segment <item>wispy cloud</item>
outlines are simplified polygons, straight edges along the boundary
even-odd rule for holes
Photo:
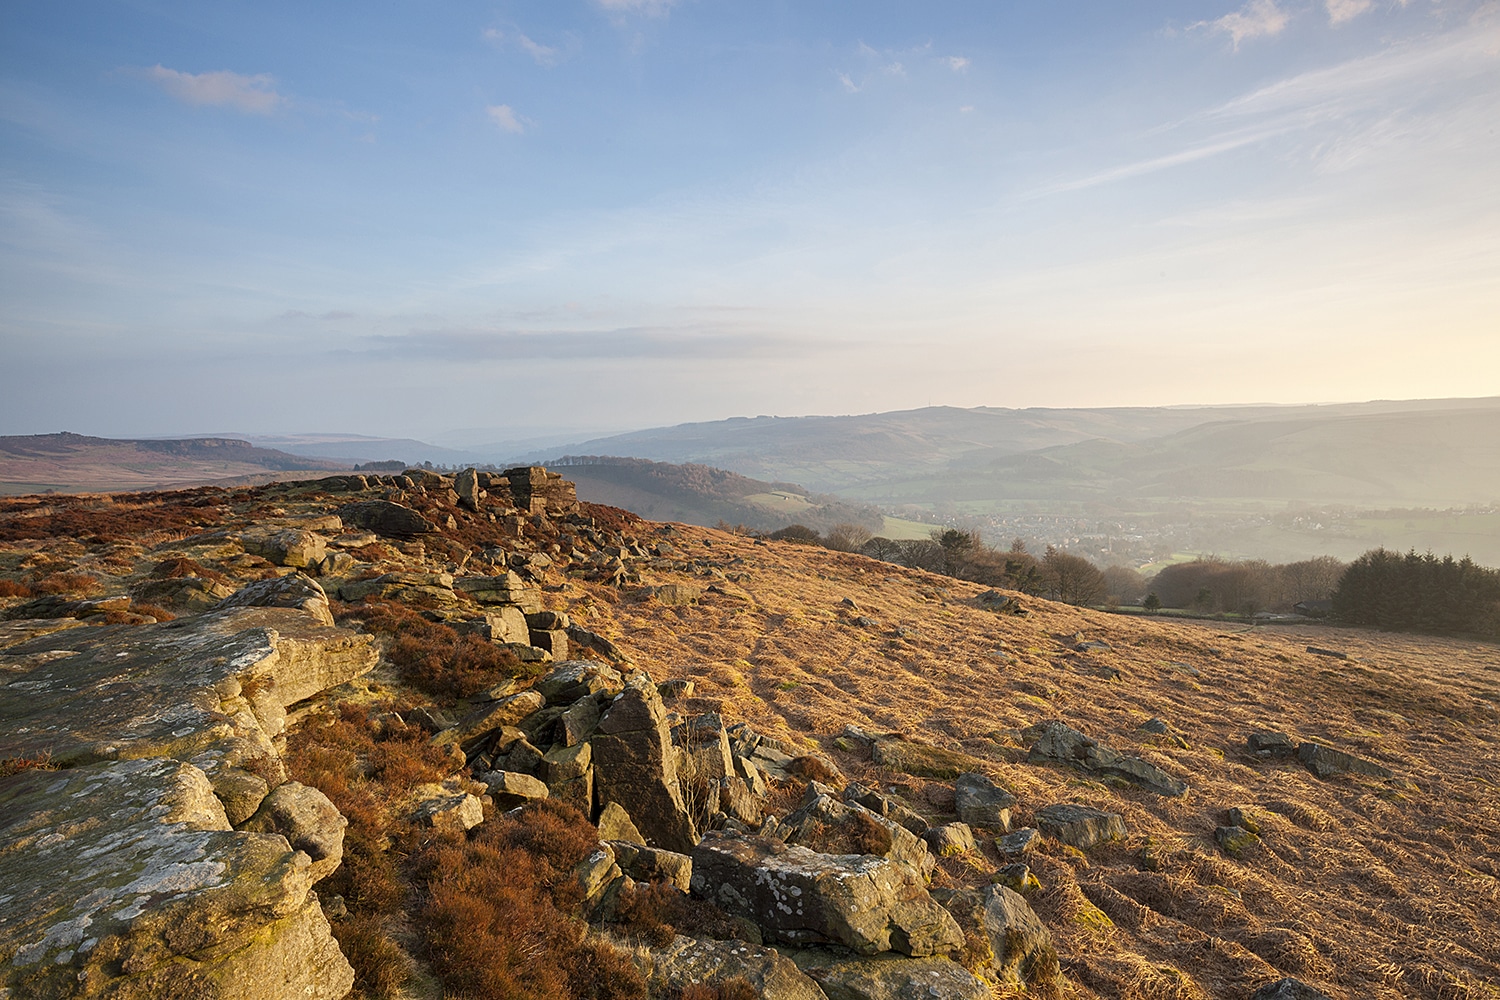
[[[539,43],[520,31],[516,31],[509,35],[498,29],[492,27],[482,30],[481,35],[484,40],[498,47],[504,45],[509,39],[518,48],[530,55],[537,64],[548,67],[555,65],[559,55],[559,49]]]
[[[1326,7],[1331,25],[1337,25],[1350,21],[1369,10],[1373,5],[1373,0],[1326,0]]]
[[[860,85],[855,83],[848,73],[838,72],[835,75],[841,84],[848,93],[857,93],[862,89]]]
[[[596,0],[597,4],[606,11],[615,14],[637,14],[651,17],[664,16],[679,0]]]
[[[970,61],[967,57],[959,56],[948,56],[945,60],[952,71],[957,72],[964,72],[970,65]]]
[[[194,74],[170,69],[158,64],[143,71],[145,77],[179,100],[192,105],[229,107],[247,113],[269,115],[285,103],[285,98],[274,89],[274,79],[268,74],[244,75],[225,70]]]
[[[525,123],[516,113],[512,107],[506,104],[487,106],[486,112],[491,121],[504,131],[519,134],[525,132]]]
[[[1214,20],[1199,22],[1192,26],[1230,35],[1236,51],[1244,40],[1278,35],[1290,21],[1290,13],[1278,6],[1275,0],[1251,0],[1244,7]],[[1368,0],[1331,0],[1331,3],[1351,3],[1368,2]]]

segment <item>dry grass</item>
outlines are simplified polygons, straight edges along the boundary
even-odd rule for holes
[[[920,795],[924,782],[873,768],[861,753],[834,749],[832,739],[848,722],[971,755],[1020,798],[1016,821],[1028,825],[1035,809],[1055,801],[1081,801],[1122,813],[1131,832],[1128,841],[1088,852],[1050,851],[1035,864],[1045,889],[1034,904],[1058,940],[1068,996],[1211,997],[1248,995],[1268,979],[1296,975],[1337,999],[1500,995],[1500,940],[1500,796],[1492,771],[1500,752],[1500,649],[1491,644],[1313,626],[1237,627],[1116,616],[1021,597],[1029,616],[996,615],[979,605],[976,586],[851,555],[775,543],[759,546],[722,532],[682,527],[674,545],[750,576],[690,607],[665,608],[641,600],[595,606],[627,652],[663,676],[690,676],[700,697],[797,746],[813,736],[853,779],[906,785],[913,807],[944,820]],[[1173,800],[1092,780],[1069,770],[1026,765],[1017,730],[1045,718],[1059,718],[1123,752],[1139,755],[1191,784],[1189,795]],[[1266,764],[1244,753],[1248,733],[1271,727],[1375,760],[1396,772],[1399,780],[1317,779],[1296,763]],[[1221,856],[1212,840],[1228,806],[1265,809],[1263,848],[1238,862]],[[1186,749],[1137,729],[1153,715],[1165,719],[1188,740]],[[1114,652],[1075,652],[1072,635],[1108,641]],[[1335,661],[1305,652],[1308,645],[1346,650],[1355,661]],[[1148,841],[1162,871],[1141,870]],[[942,876],[955,884],[983,874],[959,869]],[[663,573],[654,582],[702,582]],[[1199,677],[1170,666],[1189,663]]]

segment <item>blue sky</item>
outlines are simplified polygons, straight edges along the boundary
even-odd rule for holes
[[[1496,3],[1369,0],[1061,4],[588,0],[490,4],[52,3],[10,0],[0,21],[0,430],[133,434],[343,431],[469,441],[556,431],[619,429],[735,415],[863,412],[932,404],[1018,406],[1316,401],[1500,394],[1500,7]]]

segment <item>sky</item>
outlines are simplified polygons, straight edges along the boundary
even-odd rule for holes
[[[347,432],[458,444],[766,414],[858,413],[926,406],[1092,406],[1334,401],[1500,395],[1500,3],[1471,0],[1285,0],[1142,2],[575,0],[409,3],[190,3],[9,0],[0,7],[0,433],[169,434]]]

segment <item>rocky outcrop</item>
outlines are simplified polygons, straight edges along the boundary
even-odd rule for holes
[[[990,885],[982,888],[939,891],[933,894],[953,914],[968,937],[970,948],[982,948],[977,957],[980,974],[1004,984],[1021,987],[1054,977],[1058,970],[1058,959],[1050,933],[1023,897],[1011,889],[1001,885]]]
[[[123,1000],[200,996],[281,1000],[343,997],[352,986],[353,972],[341,954],[311,888],[315,862],[280,835],[233,831],[207,777],[197,767],[168,758],[103,761],[61,772],[31,771],[6,780],[0,795],[0,885],[5,886],[0,933],[0,982],[14,994],[38,999],[102,995]]]
[[[251,583],[220,602],[214,610],[225,610],[242,607],[292,608],[301,610],[322,624],[332,627],[334,622],[325,591],[316,581],[301,573],[293,573],[286,576]]]
[[[1383,778],[1392,778],[1392,771],[1372,762],[1335,749],[1311,742],[1304,742],[1297,747],[1297,757],[1314,775],[1321,778],[1350,773]]]
[[[364,500],[345,505],[336,511],[343,521],[387,537],[399,539],[410,539],[436,530],[436,526],[416,511],[401,504],[385,500]]]
[[[0,757],[48,758],[68,771],[32,771],[11,777],[0,788],[0,982],[19,996],[334,998],[346,994],[353,981],[310,886],[340,862],[344,818],[315,790],[287,784],[273,741],[284,730],[287,707],[371,669],[376,657],[368,638],[334,629],[301,608],[237,607],[169,623],[42,631],[0,649]]]
[[[713,900],[728,912],[754,921],[768,937],[795,945],[838,944],[865,956],[893,950],[916,957],[945,953],[961,947],[964,938],[952,917],[929,896],[919,872],[904,863],[868,855],[827,855],[767,838],[709,832],[693,852],[693,894]]]
[[[996,785],[991,779],[981,773],[967,772],[959,775],[955,781],[955,807],[959,820],[973,827],[994,828],[1006,833],[1011,829],[1011,809],[1016,805],[1016,797],[1007,790]]]

